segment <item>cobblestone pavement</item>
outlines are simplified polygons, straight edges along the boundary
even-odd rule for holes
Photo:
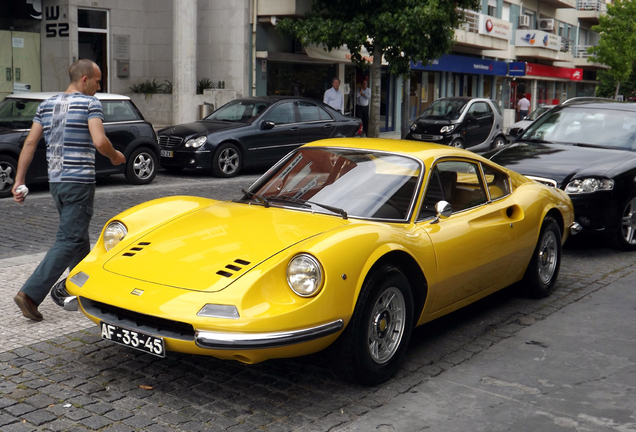
[[[0,431],[153,431],[330,431],[410,390],[414,386],[441,374],[520,330],[622,277],[636,271],[635,254],[582,244],[566,248],[556,292],[548,299],[532,300],[517,297],[513,288],[502,291],[463,310],[421,327],[414,332],[406,360],[394,378],[377,387],[362,387],[342,381],[337,374],[337,367],[328,352],[297,359],[270,361],[256,365],[247,365],[205,357],[170,353],[166,359],[161,359],[101,340],[96,327],[76,313],[55,312],[49,298],[41,308],[46,320],[41,323],[32,323],[20,317],[12,303],[0,311]],[[133,192],[123,198],[120,190],[113,188],[111,192],[98,190],[96,223],[100,227],[105,220],[138,199],[142,201],[163,194],[150,188],[143,190],[143,199]],[[0,259],[0,280],[6,281],[0,289],[3,294],[12,296],[36,264],[15,259]],[[191,193],[201,194],[199,187],[211,194],[226,194],[210,183],[177,185],[169,194]],[[36,206],[22,216],[31,218],[48,204],[47,199],[38,197],[24,206]],[[35,222],[29,229],[41,232],[49,228],[48,220],[42,227]],[[11,250],[27,247],[23,245],[2,250],[0,258],[11,256]],[[28,247],[39,252],[49,246],[31,243]],[[0,223],[0,241],[4,242],[5,222]],[[229,189],[246,182],[247,178],[238,178]],[[0,199],[0,212],[8,208]],[[42,242],[49,242],[49,235],[42,235]],[[18,225],[24,223],[17,218],[13,222]],[[14,234],[18,244],[21,234]]]

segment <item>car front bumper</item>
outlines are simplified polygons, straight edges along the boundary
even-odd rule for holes
[[[179,150],[172,148],[161,147],[160,165],[164,167],[173,167],[199,169],[210,169],[212,165],[212,151],[203,149],[191,150]]]
[[[570,195],[574,207],[575,221],[579,223],[583,229],[582,232],[587,233],[606,233],[610,234],[621,228],[621,214],[622,210],[618,202],[613,198],[609,197],[607,193],[600,192],[598,196],[584,195]]]

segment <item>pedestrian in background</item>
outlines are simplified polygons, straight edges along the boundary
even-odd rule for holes
[[[340,81],[337,77],[332,80],[332,88],[325,91],[324,95],[323,102],[328,105],[340,112],[344,114],[344,98],[343,94],[339,89],[340,85]]]
[[[518,121],[522,120],[528,115],[530,106],[531,105],[530,101],[526,98],[526,94],[523,94],[521,99],[518,101],[517,106],[518,115],[519,115]]]
[[[371,91],[368,87],[368,83],[367,80],[363,80],[359,91],[356,98],[356,113],[358,117],[362,120],[364,134],[366,135],[368,130],[369,112],[369,103],[371,95]]]
[[[125,156],[115,149],[105,134],[103,123],[103,112],[101,103],[94,95],[100,89],[101,69],[91,60],[81,59],[72,64],[69,70],[70,84],[66,91],[43,101],[36,111],[30,132],[25,141],[19,158],[15,183],[12,191],[16,202],[23,203],[26,195],[17,191],[18,187],[25,184],[26,173],[43,134],[47,145],[49,187],[58,211],[60,220],[55,243],[14,299],[24,316],[35,321],[43,320],[38,308],[54,284],[67,268],[72,269],[91,251],[88,231],[93,209],[95,186],[95,149],[108,158],[114,166],[125,162]]]

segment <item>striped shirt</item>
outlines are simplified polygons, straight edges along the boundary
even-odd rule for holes
[[[99,118],[103,120],[103,112],[101,103],[96,97],[77,92],[75,93],[62,93],[54,96],[44,101],[39,105],[33,121],[42,125],[47,146],[47,155],[49,182],[95,183],[95,147],[88,128],[88,120],[92,118]]]

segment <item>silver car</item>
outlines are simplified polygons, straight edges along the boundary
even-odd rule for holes
[[[536,109],[526,117],[507,128],[505,133],[508,141],[514,141],[519,136],[537,119],[543,114],[556,106],[557,105],[543,105]]]

